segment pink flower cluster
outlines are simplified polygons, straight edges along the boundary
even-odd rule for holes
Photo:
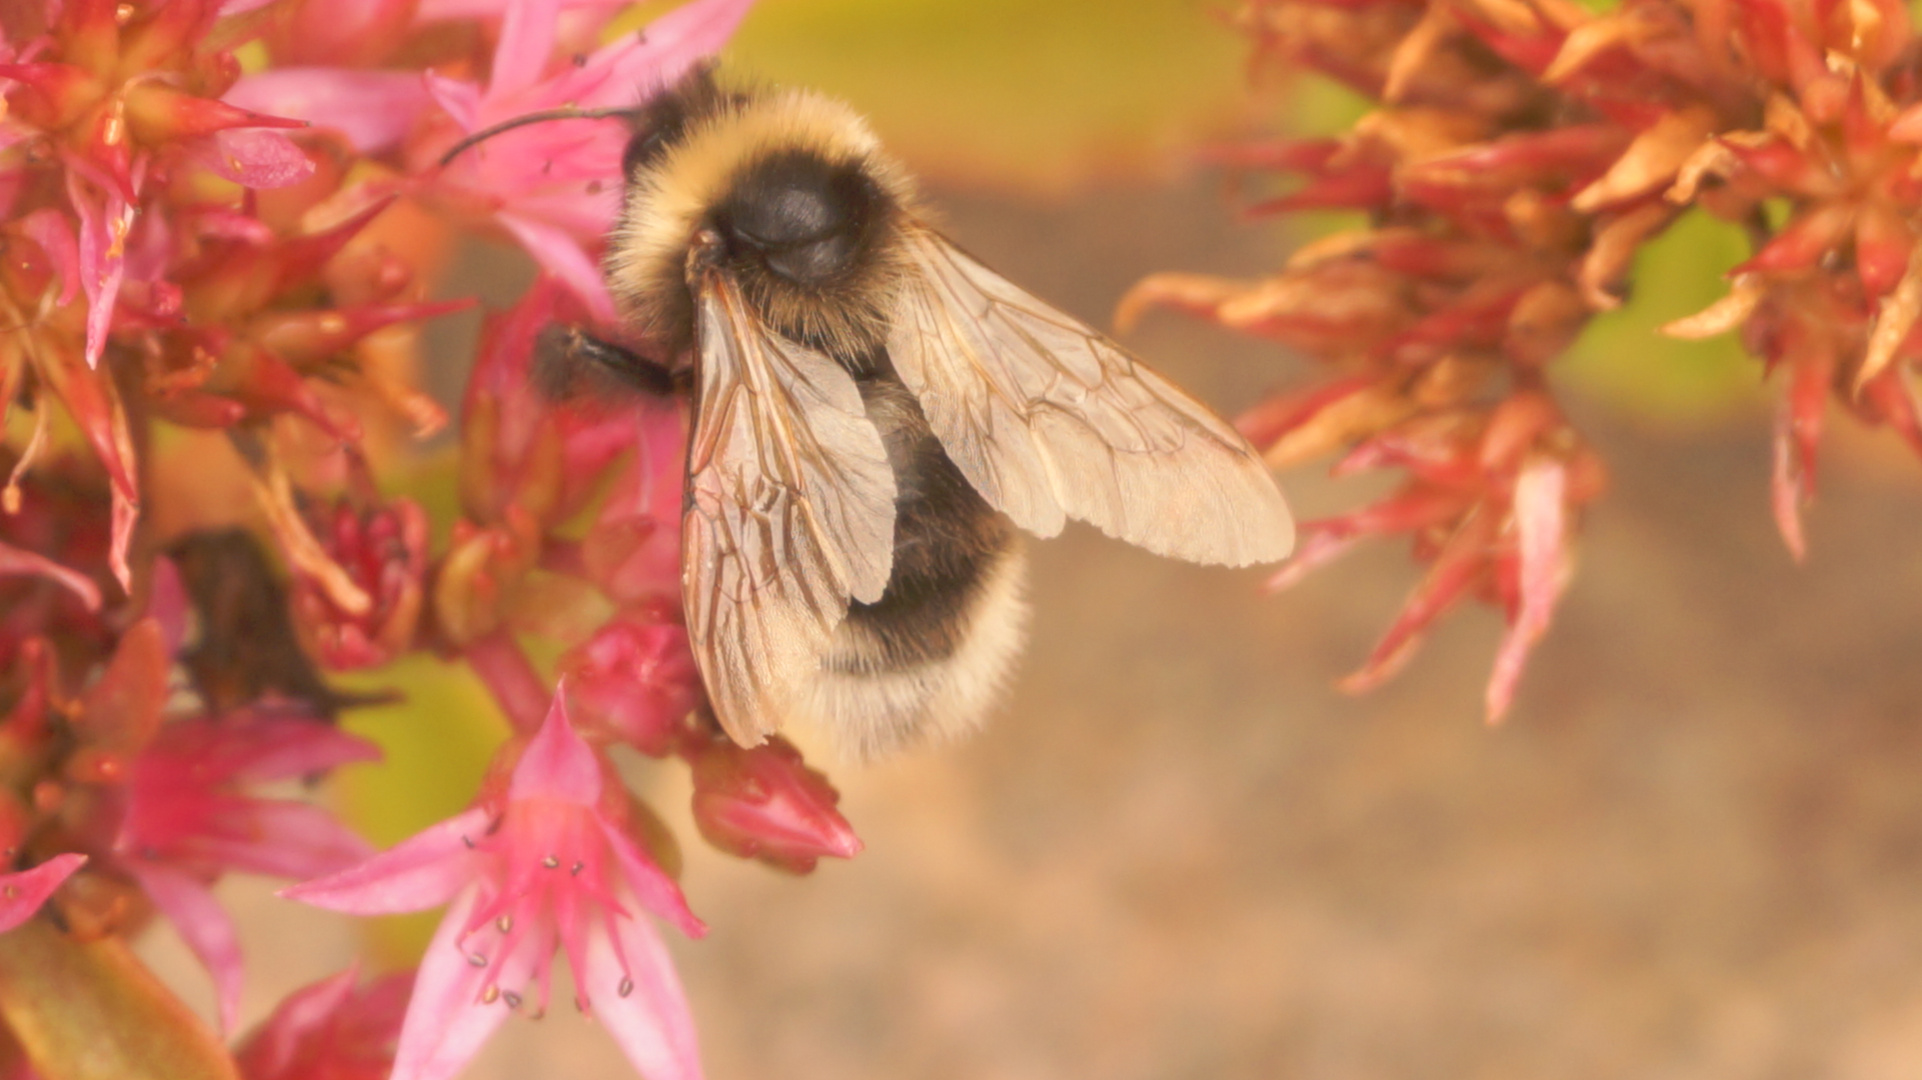
[[[0,472],[0,931],[35,923],[59,949],[99,948],[164,916],[213,975],[222,1032],[235,1030],[246,962],[216,886],[230,871],[292,880],[284,895],[356,916],[449,905],[419,969],[362,985],[351,969],[296,993],[231,1050],[215,1032],[171,1032],[190,1060],[130,1064],[131,1075],[240,1074],[253,1079],[452,1076],[508,1014],[548,1008],[554,955],[567,954],[578,1007],[595,1015],[649,1080],[700,1075],[689,1010],[652,920],[703,933],[606,752],[616,744],[690,767],[700,831],[721,849],[797,872],[860,850],[831,786],[783,742],[743,751],[692,719],[705,706],[678,609],[678,520],[685,419],[673,401],[549,401],[530,380],[538,339],[552,326],[616,329],[598,261],[618,203],[627,126],[613,119],[514,128],[442,162],[465,136],[535,110],[634,106],[721,47],[751,0],[692,0],[645,24],[617,30],[622,4],[593,0],[26,0],[0,6],[0,401],[9,427]],[[516,728],[470,809],[381,854],[301,791],[341,766],[371,767],[379,750],[331,723],[361,700],[329,688],[326,672],[371,668],[423,651],[469,664]],[[394,490],[409,440],[445,426],[444,410],[413,385],[417,323],[468,305],[428,299],[447,250],[462,233],[511,239],[543,270],[521,302],[487,318],[459,416],[458,513],[443,523]],[[130,1047],[187,1015],[145,980],[105,987],[126,1012],[78,1041],[0,1038],[0,1068],[58,1079],[91,1069],[59,1046]],[[37,957],[0,932],[0,969]]]

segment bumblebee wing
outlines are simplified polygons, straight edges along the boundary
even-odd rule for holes
[[[696,283],[699,365],[688,466],[687,502],[683,519],[683,591],[690,641],[721,725],[736,742],[753,746],[778,725],[787,702],[818,664],[851,599],[876,602],[886,587],[892,565],[895,483],[880,436],[865,414],[861,394],[849,374],[828,357],[779,336],[749,314],[732,279],[710,270]]]
[[[1234,566],[1279,561],[1293,548],[1293,522],[1274,479],[1239,432],[1099,333],[1005,280],[929,229],[915,228],[907,241],[915,271],[904,286],[888,345],[896,371],[921,404],[930,426],[955,464],[987,501],[1031,533],[1053,536],[1070,517],[1163,556]]]

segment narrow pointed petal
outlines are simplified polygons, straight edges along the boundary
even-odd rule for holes
[[[599,758],[575,732],[566,713],[564,691],[554,695],[545,721],[527,746],[515,767],[509,789],[509,799],[548,799],[585,806],[597,804],[602,792],[603,782]]]
[[[19,223],[22,231],[45,251],[61,282],[61,290],[56,300],[57,304],[64,305],[72,301],[81,288],[81,266],[78,243],[65,215],[50,207],[38,210],[24,216]]]
[[[614,308],[598,265],[583,249],[580,243],[560,229],[513,214],[501,214],[497,220],[543,267],[564,283],[587,308],[594,320],[602,325],[611,325],[615,320]]]
[[[1882,302],[1871,331],[1863,361],[1855,381],[1855,390],[1859,394],[1863,386],[1887,369],[1922,314],[1922,244],[1915,244],[1909,254],[1906,271],[1892,291]]]
[[[1544,458],[1525,464],[1516,482],[1513,506],[1518,552],[1519,606],[1499,648],[1485,695],[1488,722],[1497,723],[1507,711],[1528,656],[1546,631],[1567,579],[1566,464]]]
[[[694,1027],[683,990],[660,936],[645,919],[609,919],[610,927],[595,929],[588,938],[581,989],[591,1002],[594,1016],[605,1026],[637,1071],[647,1080],[700,1080],[702,1073]]]
[[[1308,528],[1304,529],[1303,537],[1294,554],[1264,585],[1265,590],[1272,593],[1291,588],[1317,569],[1335,561],[1355,547],[1360,539],[1359,535],[1340,536],[1330,531]]]
[[[321,807],[289,800],[265,800],[257,802],[231,823],[246,834],[230,840],[219,837],[206,838],[193,845],[194,852],[231,869],[297,880],[310,879],[349,868],[376,856],[374,848]]]
[[[244,77],[227,93],[225,100],[240,107],[305,120],[317,127],[339,130],[361,153],[374,154],[391,148],[410,132],[431,98],[419,75],[398,71],[363,71],[318,67],[289,67],[268,70]]]
[[[236,1058],[248,1080],[279,1076],[290,1071],[305,1040],[320,1032],[333,1016],[351,997],[358,978],[358,963],[342,971],[297,990],[282,1001],[270,1019],[253,1033],[236,1053]]]
[[[69,853],[56,856],[26,871],[0,875],[0,933],[12,930],[34,915],[60,885],[87,862],[87,856]]]
[[[718,51],[726,43],[755,0],[695,0],[651,22],[640,35],[628,35],[596,51],[586,63],[557,77],[542,95],[557,102],[574,101],[586,106],[616,106],[633,104],[664,87],[672,85],[699,60]]]
[[[155,906],[172,923],[212,976],[216,990],[221,1031],[232,1032],[237,1024],[244,967],[234,924],[206,886],[185,874],[149,861],[134,859],[121,864],[134,876]]]
[[[444,1080],[457,1074],[511,1011],[504,1000],[481,1001],[483,988],[495,977],[486,964],[475,964],[461,946],[461,938],[476,906],[480,889],[474,886],[461,893],[447,911],[420,964],[400,1038],[391,1080]]]
[[[618,862],[623,883],[644,910],[673,924],[690,938],[699,939],[707,933],[707,926],[692,913],[679,886],[662,870],[629,838],[610,826],[603,826],[603,831]]]
[[[315,164],[285,133],[268,129],[248,128],[221,131],[194,141],[191,152],[196,159],[224,178],[249,188],[268,189],[288,186],[299,182],[314,174]]]
[[[0,578],[15,576],[40,576],[56,582],[74,594],[89,611],[97,611],[101,603],[100,593],[92,580],[41,555],[0,542]]]
[[[390,914],[427,909],[446,902],[474,879],[470,842],[485,834],[491,818],[484,808],[477,807],[435,825],[357,867],[281,890],[280,896],[321,907],[356,915]]]
[[[82,287],[88,299],[87,335],[85,356],[89,367],[97,367],[104,349],[108,327],[124,274],[124,239],[132,223],[134,211],[118,194],[108,194],[97,200],[89,195],[76,175],[69,173],[68,188],[70,201],[80,219],[78,242]]]
[[[489,90],[490,97],[502,98],[518,94],[538,81],[554,50],[556,24],[560,6],[559,0],[510,0],[503,8],[503,19],[493,60]]]

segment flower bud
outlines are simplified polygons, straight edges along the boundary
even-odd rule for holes
[[[863,848],[860,840],[835,807],[839,796],[822,774],[806,766],[797,750],[778,736],[757,747],[743,749],[725,740],[716,740],[694,752],[692,766],[694,787],[693,814],[703,836],[713,845],[732,854],[757,859],[793,873],[810,873],[820,856],[851,858]]]
[[[649,623],[621,615],[604,626],[589,640],[564,656],[561,662],[577,723],[585,729],[603,728],[605,733],[653,757],[670,753],[683,730],[683,720],[701,701],[700,683],[683,627],[670,623]]]

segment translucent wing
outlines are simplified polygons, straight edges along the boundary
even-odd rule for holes
[[[921,227],[907,241],[918,273],[909,275],[889,342],[890,357],[951,459],[987,501],[1028,531],[1045,537],[1059,532],[1066,517],[1081,520],[1152,552],[1196,562],[1235,565],[1280,561],[1293,546],[1293,522],[1274,480],[1250,446],[1232,427],[1097,332],[1006,281],[938,235]]]
[[[891,573],[895,486],[880,435],[866,417],[860,393],[849,374],[829,358],[769,330],[744,309],[739,291],[726,275],[708,271],[697,285],[699,366],[688,467],[688,502],[683,519],[683,592],[692,649],[721,725],[739,744],[754,745],[779,724],[785,704],[818,664],[851,599],[870,603],[881,597]]]

